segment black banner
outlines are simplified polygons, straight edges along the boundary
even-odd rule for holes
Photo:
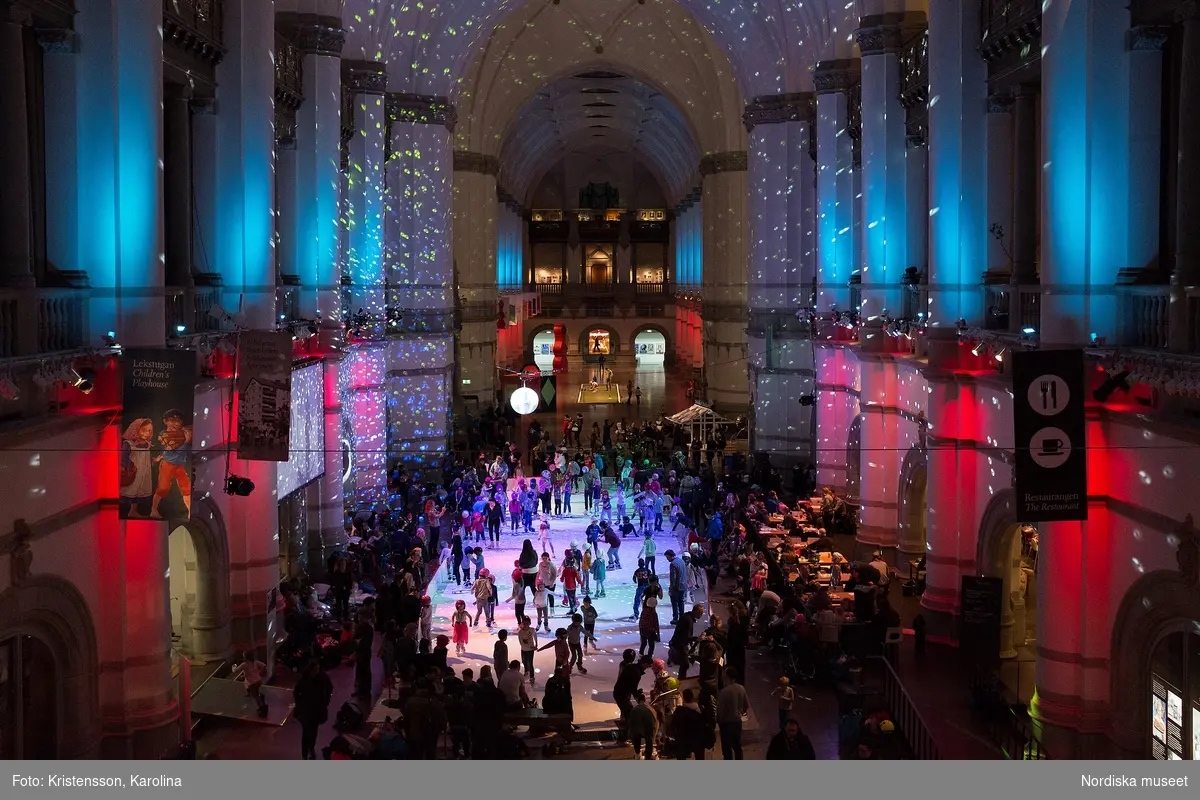
[[[1020,351],[1013,354],[1014,427],[1016,460],[1014,481],[1017,521],[1024,522],[1087,520],[1087,471],[1084,366],[1082,350]]]
[[[118,470],[120,485],[120,519],[140,519],[185,521],[190,517],[193,437],[194,400],[197,377],[197,358],[194,350],[127,350],[124,356],[124,383],[122,433]]]
[[[960,651],[970,665],[982,670],[995,668],[999,663],[1001,618],[1003,605],[1003,582],[1001,578],[963,575],[961,579]]]

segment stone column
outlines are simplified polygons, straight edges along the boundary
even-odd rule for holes
[[[0,148],[0,174],[4,175],[6,201],[0,207],[0,285],[14,288],[34,285],[32,266],[30,153],[23,27],[32,21],[30,13],[19,5],[0,9],[0,77],[0,119],[5,120]]]
[[[458,341],[459,387],[455,395],[475,395],[479,404],[464,407],[474,414],[491,403],[495,389],[497,346],[496,310],[499,297],[497,262],[502,265],[499,275],[507,283],[512,281],[518,269],[519,240],[514,222],[516,215],[510,208],[497,202],[496,178],[500,165],[496,157],[469,151],[454,151],[453,158],[454,261],[456,267],[462,326]]]
[[[1200,185],[1200,147],[1196,133],[1200,125],[1200,15],[1196,0],[1184,0],[1179,6],[1177,17],[1181,30],[1179,37],[1180,55],[1180,79],[1178,101],[1179,150],[1177,159],[1175,225],[1176,241],[1175,272],[1172,278],[1170,345],[1173,350],[1186,351],[1195,346],[1195,336],[1189,336],[1190,307],[1194,306],[1195,300],[1186,296],[1184,288],[1200,284],[1200,231],[1196,221],[1200,216],[1200,201],[1194,188]]]
[[[192,262],[195,272],[216,273],[217,269],[215,247],[217,223],[217,147],[218,137],[215,98],[195,98],[190,101],[192,128],[192,156],[193,208],[194,226],[192,240]]]
[[[1086,344],[1091,332],[1115,341],[1117,321],[1115,298],[1111,292],[1090,292],[1090,287],[1112,287],[1127,263],[1130,220],[1126,207],[1129,188],[1129,55],[1125,48],[1129,12],[1121,0],[1099,0],[1086,4],[1048,4],[1042,18],[1042,73],[1041,156],[1044,206],[1041,213],[1041,346]],[[1194,135],[1190,127],[1184,142]]]
[[[853,144],[848,132],[848,92],[858,79],[859,65],[855,59],[819,62],[813,76],[817,99],[817,199],[818,271],[817,306],[819,311],[849,310],[849,279],[854,266],[854,186]]]
[[[1162,85],[1163,49],[1168,36],[1168,27],[1140,26],[1127,33],[1126,45],[1130,62],[1130,180],[1129,203],[1130,223],[1129,266],[1163,274],[1163,265],[1160,256],[1160,207],[1162,140],[1162,93],[1145,89]]]
[[[350,142],[347,196],[348,251],[346,262],[353,284],[352,313],[362,309],[372,316],[382,317],[385,303],[384,293],[383,232],[384,163],[386,139],[385,94],[387,83],[386,65],[378,62],[348,62],[345,66],[347,83],[354,94],[353,113],[355,134]]]
[[[982,297],[979,287],[980,265],[986,262],[988,234],[986,211],[987,159],[980,157],[979,146],[986,141],[986,66],[978,50],[980,31],[980,3],[955,0],[930,0],[928,67],[929,79],[929,259],[930,327],[952,330],[960,317],[975,325],[982,321]]]
[[[446,98],[389,91],[387,101],[389,153],[385,169],[387,195],[384,222],[384,251],[388,306],[398,314],[400,331],[389,336],[386,390],[393,405],[388,412],[388,451],[414,467],[436,465],[448,445],[452,407],[455,336],[455,294],[452,246],[453,164],[452,133],[458,115]]]
[[[240,305],[248,328],[267,329],[275,326],[274,173],[275,134],[274,129],[275,72],[274,67],[274,3],[270,0],[248,0],[225,6],[224,43],[229,52],[217,67],[218,193],[215,265],[225,281],[225,308],[236,309]]]
[[[1021,285],[1035,284],[1037,278],[1039,183],[1040,168],[1037,143],[1038,96],[1036,87],[1022,85],[1014,94],[1012,104],[1011,176],[1012,184],[1011,207],[1013,224],[1010,245],[1013,263],[1012,267],[1013,283]]]
[[[123,551],[108,554],[113,561],[123,561],[124,617],[113,621],[123,626],[122,649],[115,654],[120,661],[120,679],[123,683],[123,706],[118,715],[119,722],[137,727],[146,742],[130,741],[128,757],[148,757],[152,751],[160,753],[170,740],[165,736],[180,712],[173,696],[169,643],[171,639],[168,532],[162,524],[124,523],[115,520],[111,522],[122,530]]]
[[[303,59],[303,103],[297,111],[297,133],[296,137],[298,222],[296,243],[301,284],[301,314],[305,319],[319,318],[326,328],[340,327],[340,293],[339,202],[341,119],[341,54],[346,35],[337,17],[304,17],[296,31],[296,42]]]
[[[1014,214],[1014,161],[1019,157],[1014,151],[1012,131],[1014,100],[1007,96],[988,96],[987,138],[986,147],[988,166],[988,197],[987,218],[989,227],[997,224],[1003,231],[1003,240],[989,234],[988,241],[988,258],[979,271],[1006,272],[1015,285],[1017,281],[1012,261],[1005,251],[1012,253],[1014,249],[1015,230],[1013,222]],[[1035,152],[1025,157],[1036,158]]]
[[[347,537],[345,524],[346,516],[343,492],[343,477],[346,467],[343,461],[343,438],[340,370],[342,365],[340,360],[327,357],[325,363],[324,452],[325,473],[320,480],[320,493],[319,520],[320,536],[310,538],[310,548],[317,543],[321,546],[321,552],[314,557],[310,550],[310,569],[317,574],[324,574],[326,554],[345,545]]]
[[[907,179],[908,251],[907,267],[916,267],[923,273],[927,271],[928,257],[928,240],[929,210],[928,197],[929,191],[927,167],[928,163],[928,152],[924,133],[915,133],[908,136],[906,158]],[[927,303],[914,304],[914,310],[919,313],[928,313]]]
[[[747,261],[745,234],[748,160],[746,152],[726,152],[707,155],[699,166],[703,181],[704,261],[706,267],[703,279],[704,307],[704,356],[709,398],[722,413],[736,414],[747,410],[749,405],[749,386],[746,335],[746,289],[744,267]]]
[[[924,26],[924,14],[895,13],[863,17],[856,35],[862,59],[862,149],[864,262],[862,268],[862,313],[865,319],[881,316],[885,310],[894,318],[902,314],[902,279],[908,264],[908,186],[906,162],[906,113],[901,100],[901,69],[899,56],[907,34]]]
[[[173,84],[168,86],[164,99],[164,140],[165,232],[166,278],[168,287],[189,287],[193,284],[192,251],[193,209],[192,205],[191,88]]]
[[[78,240],[78,122],[77,105],[78,83],[74,31],[61,29],[38,29],[37,38],[44,51],[44,92],[48,102],[44,103],[46,152],[53,155],[46,160],[46,243],[48,264],[56,270],[75,271],[80,269]]]
[[[896,400],[901,394],[896,365],[891,356],[873,353],[859,352],[862,422],[860,449],[862,454],[859,492],[860,510],[856,537],[859,557],[866,557],[875,549],[885,550],[890,558],[899,542],[899,535],[896,527],[900,466],[904,450],[899,440],[900,421],[896,413]]]
[[[810,155],[809,138],[817,100],[811,93],[756,97],[747,107],[743,117],[749,133],[749,180],[751,187],[749,222],[750,260],[749,270],[750,358],[754,366],[755,450],[781,454],[786,459],[812,459],[811,423],[812,408],[799,405],[798,398],[811,393],[814,373],[813,350],[805,335],[791,330],[794,309],[806,305],[814,265],[808,216],[814,196],[814,166]]]

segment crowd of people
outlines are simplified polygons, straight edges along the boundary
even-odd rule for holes
[[[396,721],[374,729],[374,753],[404,751],[410,758],[435,757],[437,735],[448,731],[454,757],[496,757],[521,751],[509,733],[506,716],[534,706],[535,653],[552,649],[555,663],[540,700],[543,713],[573,718],[571,675],[587,673],[587,655],[596,648],[596,605],[616,573],[636,587],[629,619],[636,620],[640,647],[624,651],[613,690],[621,733],[642,756],[700,757],[717,745],[725,759],[741,759],[747,650],[755,640],[818,660],[839,658],[836,631],[847,620],[873,619],[883,627],[895,621],[886,594],[886,565],[854,564],[845,587],[871,587],[870,599],[846,607],[829,601],[829,588],[815,585],[804,555],[786,544],[769,551],[757,531],[783,507],[776,492],[735,471],[719,475],[706,463],[663,448],[675,435],[657,423],[593,423],[586,449],[582,417],[565,417],[557,443],[536,422],[531,426],[529,459],[511,442],[473,458],[447,459],[437,482],[398,466],[391,475],[388,507],[354,517],[348,548],[329,557],[329,598],[341,632],[325,636],[319,630],[316,592],[302,582],[283,584],[282,602],[290,638],[284,650],[307,678],[336,663],[354,663],[356,690],[366,706],[370,702],[372,653],[382,661],[384,687],[404,687]],[[795,695],[784,679],[778,690],[778,732],[767,749],[770,758],[812,758],[812,748],[791,713]],[[492,662],[476,671],[448,666],[450,647],[464,654],[474,628],[496,634]],[[431,594],[434,581],[445,581],[445,593],[465,595],[455,600],[448,634],[433,635]],[[312,732],[328,715],[297,695],[297,717],[305,728],[303,757],[315,757]],[[505,538],[521,539],[521,551],[510,570],[487,559]],[[560,520],[575,516],[587,520],[584,536],[556,542]],[[722,574],[731,580],[727,615],[712,613],[711,599]],[[331,757],[354,757],[353,734],[342,734],[332,744]],[[658,553],[654,534],[675,532],[680,544]],[[566,605],[567,625],[553,628],[556,600]],[[837,513],[837,503],[811,510],[815,520]],[[659,603],[669,604],[669,636],[659,618]],[[719,458],[725,442],[715,439],[705,452]],[[512,608],[511,624],[498,621],[500,608]],[[327,696],[302,680],[308,698]],[[681,688],[696,668],[698,683]],[[666,637],[665,661],[655,654]],[[828,536],[812,546],[832,547]]]

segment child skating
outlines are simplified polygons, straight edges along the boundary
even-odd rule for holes
[[[452,633],[456,654],[461,656],[466,653],[466,646],[468,642],[471,617],[466,608],[466,601],[459,599],[455,604],[455,611],[452,617]]]

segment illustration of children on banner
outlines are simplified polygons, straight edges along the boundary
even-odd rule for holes
[[[189,517],[191,509],[191,491],[190,458],[193,433],[191,426],[185,424],[184,413],[178,409],[169,409],[163,416],[164,429],[158,436],[158,442],[163,451],[156,459],[159,464],[157,487],[153,500],[150,517],[160,519],[159,506],[163,499],[169,495],[174,487],[178,488]]]
[[[145,518],[149,512],[154,489],[153,470],[151,450],[154,434],[154,422],[148,418],[137,418],[127,426],[122,436],[120,470],[120,486],[119,493],[122,518]]]

